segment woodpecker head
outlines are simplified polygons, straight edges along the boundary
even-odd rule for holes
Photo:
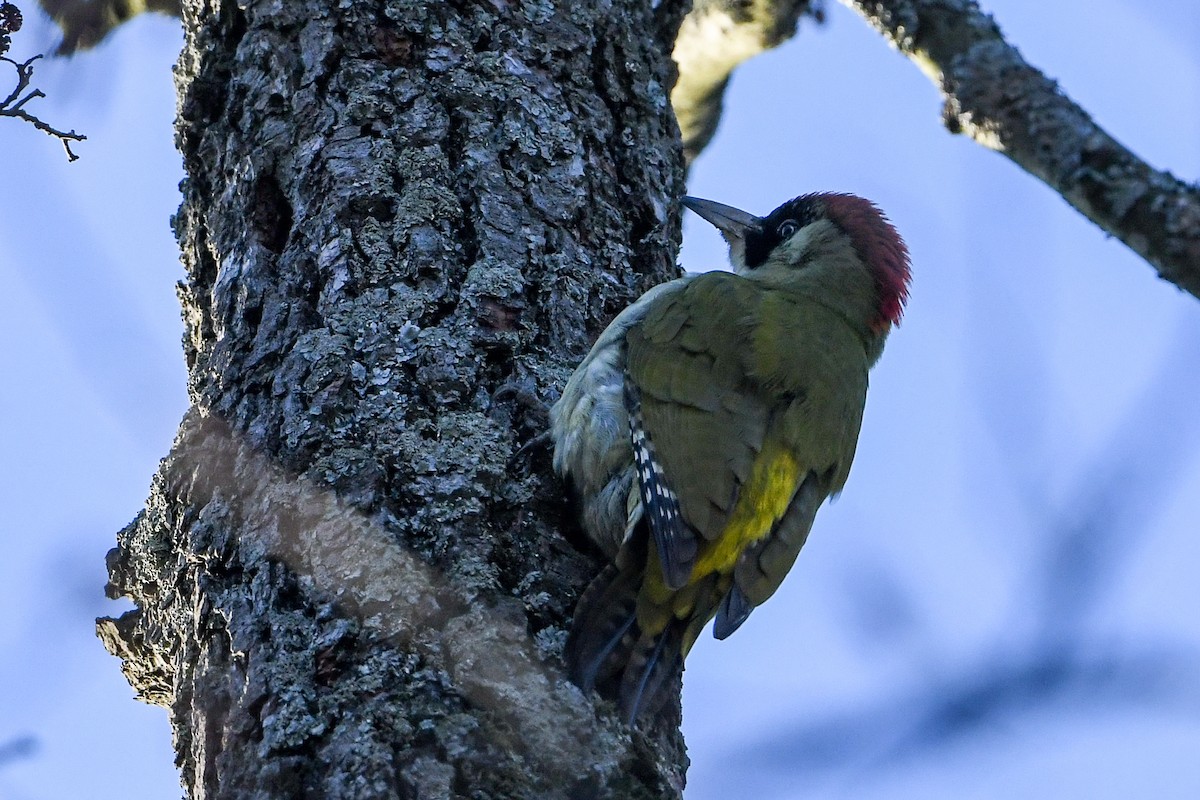
[[[907,248],[895,228],[874,203],[854,195],[838,193],[813,193],[787,201],[765,217],[758,217],[727,205],[691,197],[682,198],[683,204],[717,227],[730,246],[730,260],[736,272],[743,274],[771,271],[846,269],[845,260],[835,256],[849,244],[861,265],[869,272],[875,291],[874,314],[869,324],[878,333],[899,322],[908,291],[910,264]]]

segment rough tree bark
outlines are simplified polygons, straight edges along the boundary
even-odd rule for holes
[[[170,709],[183,785],[194,798],[672,797],[681,794],[685,765],[677,705],[648,731],[632,732],[563,679],[559,658],[573,603],[600,558],[568,540],[573,528],[542,441],[546,407],[603,324],[642,290],[675,275],[684,159],[668,98],[673,78],[669,54],[683,9],[678,2],[559,3],[299,2],[185,2],[186,44],[176,72],[180,98],[177,137],[188,175],[175,225],[188,275],[180,290],[192,406],[153,484],[147,504],[109,555],[110,596],[131,598],[137,609],[97,626],[141,698]]]

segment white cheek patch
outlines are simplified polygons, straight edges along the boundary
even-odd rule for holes
[[[748,271],[745,262],[745,240],[742,238],[736,238],[729,242],[729,259],[734,272],[739,274],[743,274]]]

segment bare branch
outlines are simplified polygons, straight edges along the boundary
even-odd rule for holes
[[[1050,79],[1030,64],[1003,37],[997,23],[972,0],[844,0],[913,61],[940,87],[946,99],[944,122],[951,132],[968,134],[977,142],[1001,153],[1060,193],[1072,206],[1153,265],[1161,277],[1200,298],[1200,188],[1150,166],[1102,129]]]
[[[71,150],[71,141],[84,141],[87,137],[72,130],[68,132],[60,131],[22,108],[28,101],[46,96],[37,88],[20,97],[28,86],[33,71],[32,62],[43,56],[37,54],[24,62],[17,62],[6,57],[0,57],[0,61],[12,64],[18,72],[18,85],[0,105],[0,117],[9,117],[21,119],[32,124],[35,128],[60,139],[66,151],[69,161],[75,161],[80,157]]]
[[[822,3],[811,0],[698,0],[680,28],[674,45],[673,57],[679,68],[679,78],[672,92],[671,98],[683,139],[685,156],[689,165],[712,138],[720,119],[724,91],[734,69],[743,62],[790,39],[795,33],[799,17],[807,13],[819,21],[823,20]]]

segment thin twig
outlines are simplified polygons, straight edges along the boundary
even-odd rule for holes
[[[8,62],[14,66],[18,76],[17,86],[0,104],[0,117],[9,117],[21,119],[32,124],[35,128],[59,139],[63,145],[69,160],[73,162],[79,158],[71,149],[71,142],[85,141],[87,137],[72,130],[68,132],[57,129],[22,108],[30,100],[47,96],[41,90],[33,89],[22,97],[22,93],[29,87],[33,72],[32,63],[42,57],[39,53],[23,62],[18,62],[7,57],[0,57],[0,61]]]

